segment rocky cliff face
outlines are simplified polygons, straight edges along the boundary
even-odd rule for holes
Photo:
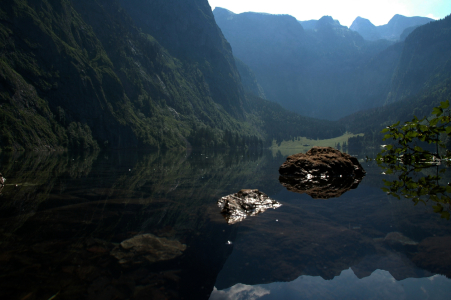
[[[0,149],[50,149],[110,147],[116,148],[143,147],[156,149],[186,147],[186,139],[194,127],[209,127],[219,138],[225,129],[245,135],[257,135],[256,130],[249,128],[242,130],[245,120],[245,96],[230,47],[216,25],[207,0],[185,1],[123,1],[124,9],[117,0],[76,1],[62,0],[49,1],[27,0],[11,0],[0,7],[0,42],[2,49],[0,60],[0,100],[2,107],[0,118],[3,125],[0,135]]]
[[[445,17],[445,19],[427,24],[416,29],[406,38],[402,54],[393,77],[390,93],[388,94],[387,103],[397,101],[405,98],[414,96],[420,93],[426,95],[433,95],[435,103],[446,100],[450,96],[451,60],[451,16]]]
[[[188,61],[196,63],[208,83],[212,98],[216,103],[222,105],[226,111],[238,118],[243,118],[243,109],[244,95],[230,45],[223,36],[221,31],[216,24],[210,7],[207,0],[194,0],[190,1],[172,0],[120,0],[122,5],[142,30],[156,38],[171,54],[182,61]]]

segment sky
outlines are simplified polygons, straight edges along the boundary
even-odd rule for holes
[[[390,19],[396,14],[407,16],[418,16],[429,17],[435,19],[439,19],[443,18],[451,13],[451,0],[277,0],[273,1],[251,0],[208,0],[213,10],[217,6],[230,10],[235,13],[250,12],[248,11],[276,14],[289,14],[301,21],[314,19],[318,19],[326,15],[331,16],[335,19],[339,20],[341,24],[349,27],[357,16],[368,19],[376,26],[387,24]]]

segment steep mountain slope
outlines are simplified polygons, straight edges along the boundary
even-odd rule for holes
[[[266,99],[266,97],[263,89],[259,83],[258,82],[253,71],[243,62],[237,58],[235,56],[235,62],[240,75],[244,90],[263,99]]]
[[[417,27],[435,20],[425,17],[407,17],[396,14],[386,25],[377,26],[373,25],[369,20],[359,17],[355,19],[350,27],[350,29],[357,32],[364,38],[371,41],[381,39],[394,40],[392,41],[402,40],[401,36],[405,29],[412,27]]]
[[[326,16],[315,22],[313,30],[304,30],[299,22],[289,15],[273,15],[254,13],[235,14],[227,10],[218,7],[213,11],[217,23],[232,46],[235,56],[249,66],[254,72],[268,99],[279,103],[286,108],[307,116],[325,119],[336,119],[358,110],[384,104],[382,99],[377,104],[372,100],[367,102],[363,101],[365,93],[377,94],[382,98],[380,86],[373,86],[368,81],[370,77],[361,75],[377,72],[378,68],[369,70],[365,68],[371,67],[370,60],[377,54],[392,44],[387,41],[367,42],[357,33],[340,24],[330,16]],[[383,84],[389,86],[389,80]]]
[[[214,19],[208,1],[202,0],[181,1],[169,0],[144,1],[139,0],[120,0],[122,5],[140,28],[157,39],[169,52],[173,56],[182,61],[191,61],[191,65],[195,63],[204,76],[210,90],[213,101],[223,106],[227,112],[238,118],[244,119],[243,108],[244,94],[240,82],[240,78],[236,69],[231,47],[223,36]]]
[[[185,138],[194,123],[217,128],[222,127],[237,131],[241,126],[212,100],[211,90],[220,87],[206,82],[203,74],[195,66],[185,65],[171,56],[152,36],[141,33],[115,0],[79,1],[24,1],[14,0],[1,6],[1,16],[2,66],[5,72],[16,73],[16,78],[3,74],[2,90],[10,89],[2,94],[2,118],[6,124],[2,134],[2,148],[33,148],[47,145],[51,148],[78,146],[82,148],[96,147],[93,137],[102,145],[118,148],[129,147],[169,148],[185,146]],[[22,79],[36,89],[36,97],[43,99],[41,110],[30,108],[16,100],[21,92],[18,88],[25,84]],[[41,131],[48,134],[39,140],[33,130],[33,121],[23,125],[16,121],[25,112],[43,120]],[[238,106],[238,112],[243,115],[243,111]]]
[[[139,148],[162,149],[196,146],[239,147],[271,143],[274,137],[290,134],[275,132],[266,128],[282,128],[287,112],[280,108],[277,115],[266,120],[251,106],[255,105],[265,107],[264,100],[259,98],[247,100],[244,87],[264,98],[263,91],[249,68],[241,62],[236,63],[230,46],[216,24],[207,0],[178,1],[60,0],[9,0],[0,6],[0,124],[0,150],[47,150],[109,148]],[[295,123],[299,127],[304,127],[305,119],[298,116]]]
[[[387,98],[387,103],[397,101],[410,96],[413,96],[420,92],[428,94],[434,93],[449,94],[446,84],[451,78],[451,17],[447,16],[445,19],[427,24],[417,28],[406,38],[404,49],[392,81],[391,90]]]
[[[345,126],[351,132],[363,132],[370,137],[377,136],[380,141],[381,134],[379,133],[384,127],[400,121],[409,121],[415,116],[420,118],[430,115],[432,108],[439,105],[443,101],[451,99],[451,17],[447,15],[445,19],[427,24],[417,28],[409,35],[404,43],[400,43],[402,50],[393,78],[385,106],[353,114],[342,119],[339,123]]]

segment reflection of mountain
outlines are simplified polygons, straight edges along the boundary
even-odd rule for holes
[[[0,298],[7,299],[41,296],[47,300],[59,291],[64,298],[102,299],[114,295],[119,299],[143,299],[163,297],[206,299],[213,288],[215,278],[233,247],[225,242],[235,239],[236,227],[226,225],[217,208],[216,201],[220,196],[247,186],[269,190],[280,189],[277,182],[277,173],[273,174],[272,184],[266,184],[261,181],[267,177],[257,178],[251,175],[267,168],[277,169],[279,162],[268,159],[261,153],[205,153],[193,152],[189,157],[184,153],[133,153],[111,152],[82,157],[63,155],[55,155],[2,158],[2,174],[7,178],[7,182],[18,186],[7,186],[3,192],[0,220],[0,235],[2,242],[0,246],[0,270],[6,279],[0,284]],[[126,258],[121,265],[111,252],[119,256],[114,245],[141,234],[152,234],[156,239],[170,244],[187,245],[182,255],[177,254],[156,263],[149,263],[147,249],[135,256],[128,249],[122,250]]]
[[[365,184],[369,174],[358,188],[333,201],[313,201],[307,196],[287,192],[279,185],[277,171],[284,158],[274,158],[268,153],[237,152],[219,153],[215,152],[171,153],[136,153],[110,152],[81,157],[67,155],[2,158],[2,173],[9,183],[30,183],[19,187],[7,186],[3,193],[0,220],[0,271],[4,276],[0,286],[0,299],[22,299],[26,296],[49,299],[59,291],[62,298],[107,299],[114,294],[119,299],[155,299],[159,297],[195,299],[207,299],[215,284],[219,289],[241,283],[261,283],[292,280],[304,274],[331,279],[350,267],[363,276],[375,268],[388,269],[396,279],[417,276],[430,273],[449,274],[450,263],[440,255],[447,243],[450,229],[427,214],[429,208],[415,207],[408,202],[393,201],[378,189]],[[227,225],[218,210],[216,200],[242,188],[257,188],[284,205],[234,225]],[[119,248],[127,258],[121,263],[111,253],[119,243],[147,233],[159,240],[182,250],[171,256],[158,255],[152,264],[146,256],[150,250],[143,250],[134,257],[126,247]],[[410,239],[419,243],[412,245],[404,242]],[[19,198],[30,204],[20,206]],[[369,264],[377,256],[380,263]]]
[[[433,275],[433,274],[418,267],[410,260],[404,255],[393,252],[389,252],[384,255],[378,255],[376,254],[367,256],[363,259],[356,265],[352,266],[352,269],[355,275],[359,278],[364,278],[369,276],[378,269],[389,271],[392,276],[397,280],[402,280],[408,278],[414,278],[429,277]]]
[[[218,290],[224,290],[238,283],[250,285],[263,284],[274,282],[290,282],[302,275],[320,276],[325,279],[331,279],[340,275],[342,271],[351,268],[359,278],[367,277],[377,269],[386,270],[397,280],[426,277],[436,274],[449,274],[451,263],[446,260],[440,265],[441,256],[433,254],[445,250],[450,230],[448,224],[443,224],[434,214],[426,214],[428,207],[415,207],[408,201],[393,201],[377,189],[364,184],[333,201],[319,202],[303,195],[297,195],[284,191],[273,197],[283,204],[282,208],[267,212],[251,222],[243,222],[235,240],[234,249],[220,273],[215,285]],[[445,245],[435,251],[439,243],[428,238],[440,232]]]

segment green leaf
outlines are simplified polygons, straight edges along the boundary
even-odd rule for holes
[[[446,211],[445,211],[441,213],[441,218],[443,218],[449,220],[450,218],[450,213]]]
[[[447,100],[445,101],[440,103],[440,107],[443,109],[447,109],[449,106],[449,100]]]
[[[435,206],[433,206],[433,208],[435,213],[438,213],[443,211],[443,206],[439,204]]]
[[[443,111],[443,108],[439,107],[434,107],[436,108],[433,108],[432,114],[438,116],[442,115]]]

